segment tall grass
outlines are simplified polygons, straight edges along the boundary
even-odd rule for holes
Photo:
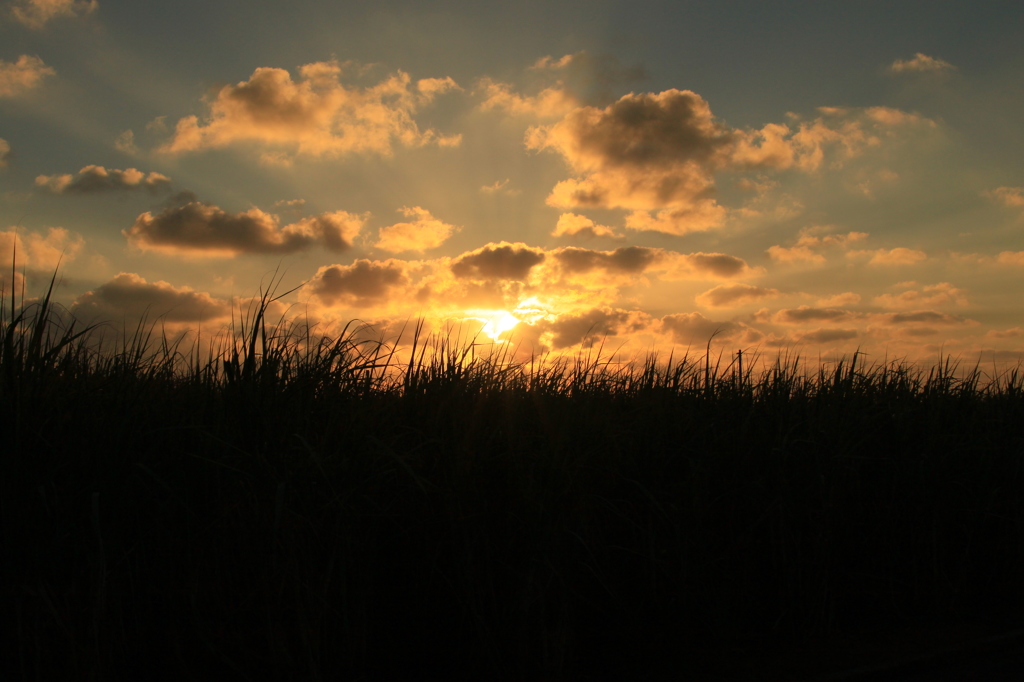
[[[774,652],[819,637],[859,638],[927,624],[1014,623],[1024,606],[1023,375],[1019,368],[989,376],[947,360],[929,369],[898,362],[865,364],[861,355],[806,370],[802,358],[695,355],[617,362],[599,347],[560,359],[517,361],[511,348],[413,330],[411,347],[366,338],[353,324],[332,338],[291,319],[267,320],[274,290],[262,292],[228,335],[189,345],[145,323],[111,341],[101,327],[83,327],[54,307],[48,294],[34,302],[8,300],[0,315],[0,504],[7,631],[2,657],[5,679],[338,679],[431,679],[762,678]],[[803,670],[792,660],[775,663],[778,675],[823,671],[837,659]]]

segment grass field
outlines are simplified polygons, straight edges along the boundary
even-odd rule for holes
[[[388,344],[358,342],[354,331],[333,340],[263,318],[269,294],[218,348],[182,347],[143,327],[106,344],[54,311],[48,294],[26,308],[7,299],[0,318],[0,522],[4,584],[3,679],[699,679],[763,677],[769,664],[777,680],[827,672],[843,659],[805,655],[815,642],[866,642],[887,633],[1019,626],[1024,600],[1024,373],[1012,370],[992,376],[945,361],[926,369],[899,362],[866,366],[854,358],[807,370],[795,357],[758,364],[698,355],[612,364],[596,350],[557,362],[516,363],[440,337],[399,354]]]

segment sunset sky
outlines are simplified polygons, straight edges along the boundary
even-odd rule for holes
[[[144,3],[107,0],[15,0],[0,7],[0,282],[39,294],[60,260],[58,297],[79,319],[123,322],[146,312],[172,329],[220,327],[279,270],[289,313],[307,316],[326,332],[356,318],[387,334],[420,317],[434,330],[459,323],[510,341],[525,352],[570,351],[598,342],[625,354],[704,346],[712,335],[723,350],[833,357],[861,350],[878,362],[887,357],[1019,360],[1024,354],[1024,2],[532,2],[328,2],[320,0]],[[16,242],[18,274],[9,267]]]

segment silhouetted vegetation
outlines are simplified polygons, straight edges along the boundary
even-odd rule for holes
[[[822,642],[878,640],[880,633],[979,623],[995,628],[1024,613],[1024,431],[1024,376],[1016,370],[989,377],[946,361],[927,371],[902,363],[865,365],[861,355],[805,373],[797,358],[746,367],[711,357],[657,358],[626,365],[611,364],[596,350],[559,362],[521,364],[440,338],[418,345],[402,363],[389,344],[360,342],[351,328],[334,339],[266,318],[267,294],[230,340],[212,349],[174,344],[144,326],[110,344],[55,313],[48,295],[28,306],[6,299],[0,322],[0,514],[5,601],[4,679],[674,679],[813,674],[845,662],[840,653],[823,661],[785,655]]]

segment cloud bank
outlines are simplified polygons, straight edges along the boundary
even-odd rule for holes
[[[171,188],[171,180],[166,176],[156,172],[145,173],[134,168],[122,170],[105,168],[97,165],[84,166],[77,174],[50,175],[40,175],[35,180],[35,185],[56,194],[89,194],[120,190],[129,190],[146,189],[153,193]]]

